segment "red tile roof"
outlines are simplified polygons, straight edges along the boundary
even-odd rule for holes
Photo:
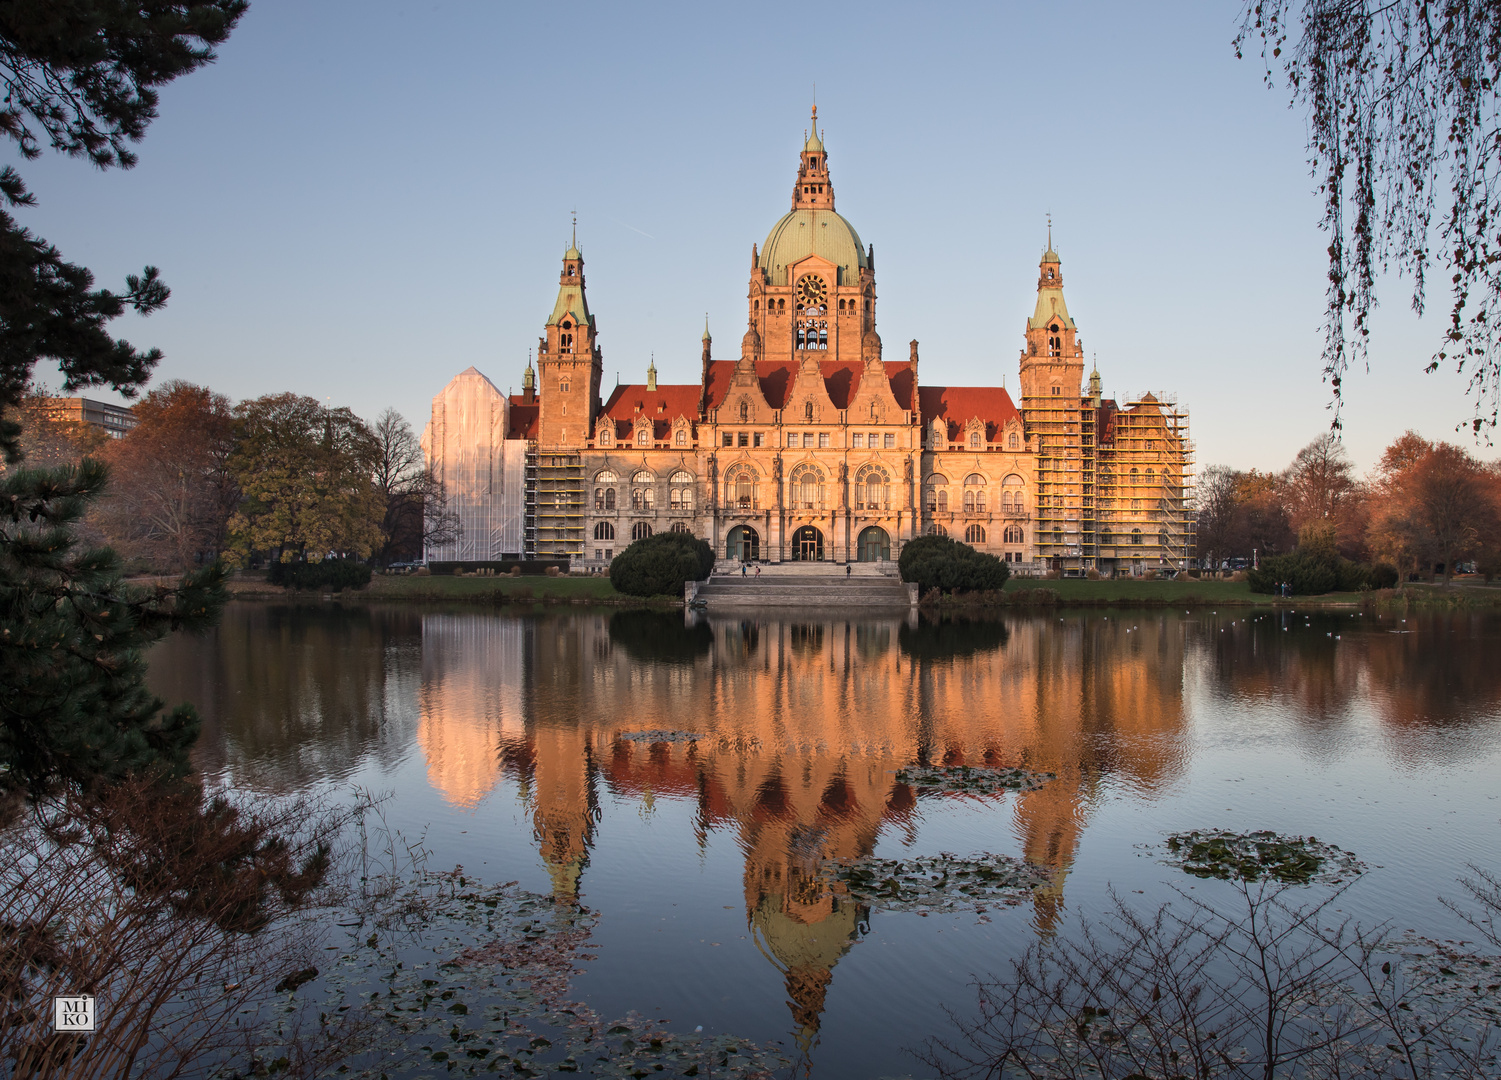
[[[659,441],[670,438],[671,424],[680,414],[695,422],[699,413],[700,387],[691,384],[661,385],[649,391],[644,384],[621,384],[616,386],[602,406],[601,414],[615,421],[616,440],[628,440],[633,436],[635,419],[638,413],[645,413],[653,419],[654,438]]]
[[[820,370],[834,407],[840,410],[847,409],[857,392],[864,369],[863,363],[858,361],[821,361]],[[798,369],[798,363],[791,361],[762,361],[755,366],[763,393],[772,409],[785,409]],[[719,408],[729,390],[737,361],[711,361],[708,379],[708,409]],[[903,362],[885,362],[886,373],[899,404],[909,407],[911,394],[910,363]]]
[[[931,425],[936,418],[947,421],[948,437],[954,441],[959,441],[963,427],[971,418],[978,417],[985,422],[987,441],[996,441],[1002,428],[1013,419],[1020,421],[1020,415],[1007,390],[1000,387],[954,387],[920,386],[919,391],[921,419],[925,425]]]

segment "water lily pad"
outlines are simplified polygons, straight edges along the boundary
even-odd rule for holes
[[[1196,877],[1249,881],[1268,879],[1288,884],[1333,883],[1361,874],[1365,867],[1353,853],[1319,841],[1314,837],[1288,836],[1268,831],[1239,833],[1223,830],[1196,830],[1170,835],[1167,841],[1170,861]]]
[[[1051,883],[1051,872],[1046,868],[1007,856],[983,853],[962,857],[942,852],[938,855],[901,860],[870,858],[848,861],[830,861],[824,865],[834,881],[840,883],[852,898],[875,908],[924,914],[971,910],[982,912],[992,906],[1017,904],[1029,898],[1033,889]]]
[[[917,787],[920,792],[994,794],[1009,790],[1031,791],[1055,779],[1057,774],[1017,768],[997,768],[966,766],[913,766],[896,771],[896,781]]]

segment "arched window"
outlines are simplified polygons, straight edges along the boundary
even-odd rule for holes
[[[655,477],[653,473],[648,470],[637,470],[633,475],[631,479],[633,484],[651,484],[655,482]]]
[[[985,531],[983,527],[977,524],[971,524],[966,528],[965,537],[965,542],[972,545],[977,544],[984,543],[986,539]]]
[[[792,508],[805,510],[810,509],[821,509],[824,503],[825,489],[823,472],[813,465],[805,464],[793,469],[790,480],[790,500]]]
[[[598,445],[604,447],[612,446],[613,439],[608,427],[600,429],[598,440]]]
[[[604,541],[614,540],[615,536],[615,529],[613,523],[609,522],[600,522],[596,524],[594,531],[594,539]]]
[[[1004,514],[1010,514],[1012,511],[1012,493],[1008,490],[1003,490],[1001,505],[1001,512]]]
[[[930,445],[930,449],[944,449],[947,439],[946,424],[940,420],[934,420],[932,427]]]
[[[1129,474],[1132,483],[1136,483],[1139,475],[1137,467],[1133,467],[1129,470]]]
[[[946,529],[941,525],[935,524],[931,524],[927,527],[926,534],[932,536],[947,537]]]
[[[613,484],[618,482],[618,476],[610,470],[604,470],[597,474],[595,479],[597,484]]]
[[[684,428],[679,428],[675,433],[674,439],[675,445],[682,447],[688,445],[688,431]]]
[[[1153,469],[1149,468],[1145,470],[1145,482],[1149,485],[1153,484],[1155,480],[1155,474]]]
[[[650,444],[651,440],[651,431],[649,427],[643,426],[637,433],[636,440],[638,445],[645,446]]]
[[[975,512],[982,513],[986,511],[986,496],[984,488],[986,481],[983,475],[976,473],[970,473],[965,479],[964,507],[966,512]]]
[[[1143,535],[1141,529],[1137,528],[1132,530],[1131,537],[1131,543],[1134,545],[1141,545],[1143,542]]]
[[[937,510],[941,512],[947,512],[949,508],[949,494],[947,489],[940,489],[937,494]]]
[[[1018,526],[1007,526],[1003,533],[1003,543],[1010,544],[1020,545],[1024,543],[1024,534],[1022,528]]]
[[[727,474],[725,482],[725,497],[727,506],[739,509],[755,509],[757,505],[757,494],[756,473],[748,466],[741,465]]]
[[[643,540],[650,537],[652,533],[651,525],[646,522],[636,522],[632,528],[632,540]]]
[[[1019,449],[1020,441],[1018,433],[1014,431],[1008,435],[1008,449],[1014,450]]]
[[[924,505],[929,511],[938,510],[947,510],[947,491],[943,489],[948,483],[947,477],[940,473],[933,473],[924,481]]]
[[[689,510],[693,509],[693,492],[692,488],[695,478],[693,474],[682,469],[673,473],[669,479],[670,489],[670,505],[672,509]]]
[[[616,490],[613,488],[607,488],[604,493],[604,510],[612,510],[616,509]]]
[[[680,521],[672,524],[670,531],[676,533],[686,533],[690,532],[689,526],[685,523]]]
[[[881,466],[867,465],[856,476],[855,509],[877,510],[889,509],[889,475]]]

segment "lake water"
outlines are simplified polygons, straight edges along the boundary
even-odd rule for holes
[[[1438,904],[1470,862],[1501,871],[1501,616],[1247,610],[1052,612],[961,622],[825,616],[723,618],[642,612],[498,614],[476,608],[235,603],[210,635],[169,639],[152,654],[152,685],[168,702],[193,701],[206,721],[196,758],[205,774],[254,792],[361,787],[392,793],[386,817],[408,835],[424,835],[434,863],[582,902],[600,915],[578,996],[607,1017],[633,1011],[782,1046],[823,1078],[922,1074],[903,1050],[948,1027],[943,1008],[971,1009],[970,977],[1000,970],[1015,951],[1104,906],[1110,890],[1151,905],[1175,886],[1214,890],[1162,861],[1166,834],[1201,827],[1311,834],[1353,851],[1372,868],[1341,900],[1345,913],[1441,936],[1458,934],[1457,921]],[[1021,856],[1055,869],[1053,884],[1021,906],[955,915],[872,912],[825,889],[824,859],[985,852]],[[1024,766],[1059,778],[1023,795],[917,797],[894,773],[912,763]],[[648,744],[620,737],[649,729],[688,729],[699,741]]]

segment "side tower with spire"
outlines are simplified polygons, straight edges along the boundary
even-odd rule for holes
[[[537,439],[539,449],[575,449],[583,445],[591,433],[599,407],[599,393],[602,376],[602,354],[597,341],[595,319],[589,311],[585,292],[584,261],[576,241],[576,225],[573,241],[564,255],[556,302],[539,343],[537,356],[539,412]]]
[[[1034,531],[1036,556],[1054,570],[1083,569],[1093,565],[1093,409],[1082,393],[1084,366],[1082,343],[1064,300],[1060,257],[1054,249],[1049,221],[1047,246],[1041,258],[1034,314],[1028,319],[1020,362],[1021,407],[1026,433],[1037,456]],[[1088,456],[1091,471],[1086,478],[1084,466]],[[1087,531],[1084,513],[1088,509]]]

